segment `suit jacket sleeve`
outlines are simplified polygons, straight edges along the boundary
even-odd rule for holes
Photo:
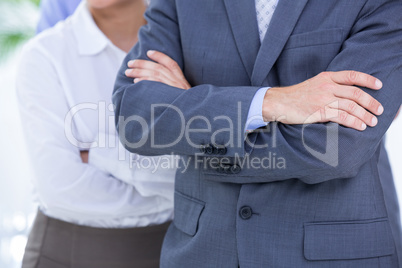
[[[227,153],[232,162],[241,162],[242,172],[236,175],[222,175],[214,169],[205,170],[209,179],[226,182],[243,183],[267,182],[297,178],[307,183],[317,183],[333,179],[354,177],[362,165],[372,158],[382,137],[392,121],[401,102],[402,94],[400,87],[402,64],[402,51],[400,47],[402,40],[402,20],[400,16],[401,4],[397,1],[381,1],[372,0],[365,4],[341,50],[325,71],[354,70],[365,72],[374,75],[383,81],[384,85],[380,91],[365,90],[383,104],[385,111],[379,118],[379,124],[362,132],[329,123],[325,124],[297,125],[271,124],[266,128],[248,135],[248,139],[239,146],[229,146]],[[239,118],[244,122],[252,98],[258,87],[217,87],[210,85],[200,85],[186,91],[153,82],[144,82],[134,85],[124,75],[125,63],[119,73],[114,94],[117,115],[126,117],[134,115],[143,118],[148,125],[143,134],[138,129],[139,124],[128,124],[124,129],[125,136],[136,142],[135,146],[127,149],[140,153],[151,154],[174,153],[192,155],[198,152],[197,147],[190,144],[184,135],[168,148],[156,148],[151,145],[152,131],[159,134],[154,137],[159,142],[175,141],[175,137],[180,137],[180,121],[172,119],[176,112],[168,108],[154,113],[152,119],[149,107],[154,103],[164,103],[177,107],[183,114],[182,119],[188,122],[192,117],[201,115],[211,122],[210,132],[200,133],[193,139],[194,145],[210,143],[212,134],[223,128],[214,118],[217,114],[233,118],[240,114]],[[128,56],[126,60],[136,58],[145,58],[145,53],[149,48],[165,52],[171,56],[183,67],[183,60],[180,47],[180,35],[174,4],[164,5],[155,0],[147,16],[148,26],[140,32],[140,42]],[[241,131],[231,133],[222,131],[216,136],[215,143],[227,144],[231,139],[244,141],[243,126]],[[252,159],[262,159],[271,158],[269,167],[248,165]],[[272,164],[273,158],[284,160],[285,165],[277,168]],[[237,104],[243,108],[239,114]]]
[[[372,159],[384,134],[393,120],[402,100],[401,80],[402,76],[402,52],[400,48],[402,43],[402,23],[401,16],[396,15],[402,11],[400,1],[367,1],[343,46],[341,51],[332,61],[325,71],[355,70],[370,74],[382,80],[383,88],[378,91],[363,89],[381,102],[385,110],[383,114],[378,117],[379,123],[374,128],[369,127],[362,132],[341,126],[333,123],[305,125],[291,125],[277,124],[276,128],[265,129],[268,133],[261,132],[252,134],[255,140],[254,148],[256,144],[269,145],[265,148],[254,149],[249,158],[255,157],[260,158],[271,156],[271,166],[267,169],[260,168],[256,169],[243,167],[241,177],[233,179],[239,183],[256,182],[264,182],[297,178],[307,183],[318,183],[332,179],[351,178],[356,176],[362,166]],[[274,166],[274,154],[278,162],[279,157],[283,158],[286,166],[282,169]]]
[[[145,81],[134,85],[132,79],[125,76],[124,72],[127,67],[127,61],[134,59],[147,59],[146,52],[151,49],[165,53],[175,60],[183,70],[183,58],[180,42],[181,38],[174,1],[152,1],[146,13],[147,25],[140,30],[139,37],[139,42],[128,54],[118,74],[113,95],[113,101],[116,107],[116,123],[122,143],[130,151],[145,155],[156,155],[173,153],[183,155],[193,155],[200,152],[200,145],[211,143],[211,133],[217,133],[213,138],[215,144],[225,144],[230,140],[242,141],[236,146],[228,147],[229,154],[235,154],[244,155],[244,128],[247,118],[247,112],[255,92],[261,87],[248,86],[240,87],[218,87],[211,85],[200,85],[187,90],[178,89],[161,83]],[[238,131],[229,135],[218,131],[223,127],[218,122],[231,120],[236,114],[236,120],[240,125],[234,126]],[[243,109],[237,121],[238,109]],[[244,90],[248,90],[249,94],[245,95]],[[202,129],[202,131],[191,131],[196,129]]]

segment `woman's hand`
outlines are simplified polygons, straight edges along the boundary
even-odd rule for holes
[[[85,150],[86,151],[80,151],[80,156],[82,160],[83,163],[88,163],[89,155],[89,151]]]
[[[134,78],[134,84],[144,80],[151,81],[155,81],[159,82],[175,87],[188,90],[191,87],[184,76],[178,64],[172,59],[168,56],[163,53],[151,50],[147,52],[147,56],[154,61],[142,60],[132,60],[127,63],[129,68],[125,72],[126,77]]]

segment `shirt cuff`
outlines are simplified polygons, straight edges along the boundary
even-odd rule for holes
[[[264,97],[266,93],[266,91],[271,87],[263,87],[265,88],[260,88],[255,94],[252,100],[248,113],[247,122],[246,120],[245,130],[246,132],[250,132],[257,129],[258,128],[266,126],[269,122],[264,122],[262,115],[262,108]]]

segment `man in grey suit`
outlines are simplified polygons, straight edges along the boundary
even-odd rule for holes
[[[161,259],[161,267],[398,267],[402,256],[395,244],[401,237],[392,235],[390,216],[387,211],[382,182],[378,176],[379,143],[401,104],[402,58],[402,0],[308,0],[271,2],[260,9],[260,1],[232,0],[153,0],[146,14],[148,24],[141,30],[138,43],[128,55],[118,75],[113,96],[121,139],[128,150],[145,155],[155,155],[172,153],[182,155],[182,164],[176,176],[175,217],[165,239]],[[141,73],[138,65],[136,76],[143,78],[134,82],[125,74],[128,60],[153,58],[156,54],[148,50],[162,51],[176,61],[193,87],[187,90],[158,82],[157,76],[163,73],[161,69]]]

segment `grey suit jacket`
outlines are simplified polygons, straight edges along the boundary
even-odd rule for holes
[[[384,200],[383,184],[378,175],[379,143],[395,115],[402,99],[402,0],[280,0],[262,45],[259,41],[254,0],[153,0],[146,14],[148,24],[141,29],[138,43],[128,55],[118,75],[113,98],[116,108],[116,123],[122,140],[128,150],[145,155],[174,154],[182,155],[181,167],[176,176],[175,217],[165,239],[161,259],[161,267],[398,267],[400,254],[395,249],[395,242],[402,237],[392,235],[390,219]],[[322,71],[356,70],[372,74],[383,81],[384,86],[379,92],[366,90],[386,107],[377,126],[361,132],[331,123],[304,125],[271,124],[252,133],[246,134],[244,128],[250,103],[256,91],[263,86],[284,86],[300,83]],[[188,80],[193,87],[187,91],[155,82],[146,81],[135,84],[124,75],[127,61],[136,58],[147,59],[145,52],[150,49],[164,52],[178,62]]]

